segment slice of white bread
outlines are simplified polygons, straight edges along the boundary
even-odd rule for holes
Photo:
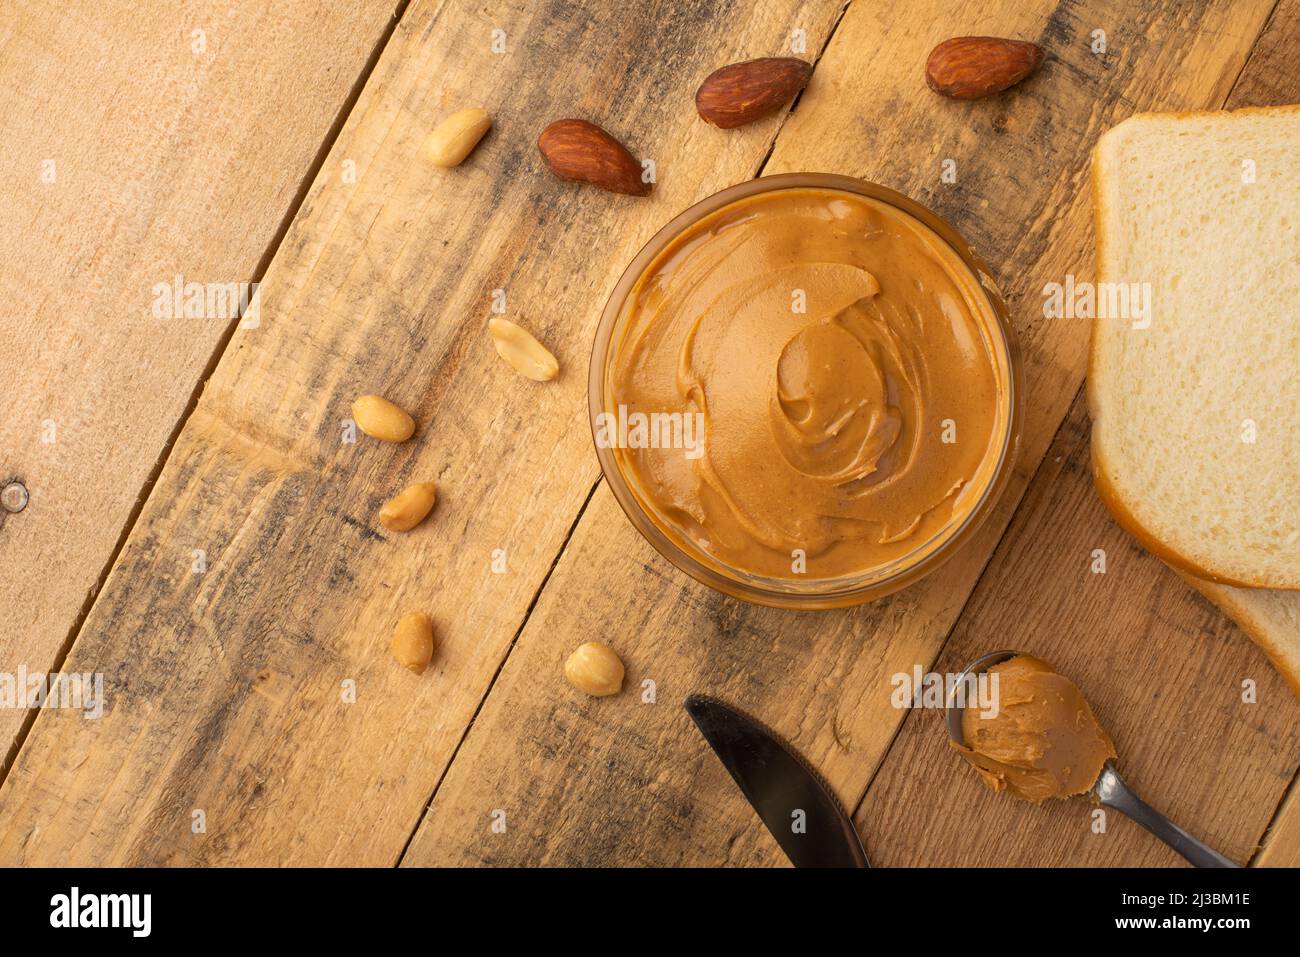
[[[1126,318],[1095,318],[1087,390],[1092,420],[1092,462],[1098,490],[1121,524],[1161,558],[1207,582],[1254,588],[1300,589],[1300,106],[1191,114],[1143,114],[1120,123],[1101,138],[1092,156],[1099,296],[1107,283],[1149,283],[1149,327],[1136,309]]]
[[[1256,588],[1247,589],[1210,582],[1175,569],[1189,583],[1228,614],[1262,649],[1282,676],[1288,681],[1296,695],[1300,698],[1300,593]]]

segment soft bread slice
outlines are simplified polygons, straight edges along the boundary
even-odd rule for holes
[[[1087,391],[1092,419],[1092,459],[1097,488],[1121,524],[1161,558],[1203,580],[1246,587],[1300,588],[1300,106],[1195,114],[1144,114],[1126,120],[1101,137],[1093,156],[1098,283],[1150,283],[1149,328],[1133,328],[1142,318],[1095,318]]]
[[[1185,580],[1229,615],[1262,649],[1279,672],[1289,683],[1296,695],[1300,698],[1300,593],[1256,588],[1246,589],[1210,582],[1176,569]]]

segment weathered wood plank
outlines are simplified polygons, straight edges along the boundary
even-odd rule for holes
[[[1093,492],[1089,472],[1086,409],[1077,400],[936,667],[947,671],[996,646],[1021,647],[1056,664],[1079,681],[1118,743],[1121,772],[1154,804],[1240,862],[1247,862],[1300,764],[1300,707],[1259,650],[1227,620],[1116,526]],[[1038,809],[989,794],[946,747],[940,719],[932,713],[911,714],[859,809],[858,824],[877,839],[882,862],[896,864],[1177,864],[1182,860],[1135,826],[1112,816],[1106,834],[1092,834],[1087,801],[1055,802]],[[1300,2],[1279,3],[1227,100],[1229,108],[1300,100],[1300,72],[1290,53],[1300,41]],[[1284,811],[1275,822],[1260,860],[1288,861],[1297,825]],[[1104,575],[1091,574],[1092,549],[1104,548],[1108,565]],[[1258,683],[1256,703],[1243,703],[1241,683],[1248,678]],[[914,773],[919,765],[936,769],[928,778]]]
[[[1114,523],[1092,487],[1086,403],[1077,400],[937,663],[936,672],[957,672],[974,657],[997,648],[1020,649],[1049,661],[1078,683],[1117,745],[1121,774],[1147,801],[1239,863],[1247,862],[1300,764],[1300,704],[1265,656],[1233,624]],[[1092,832],[1093,805],[1085,798],[1034,805],[989,791],[947,743],[942,711],[911,712],[857,812],[856,823],[872,844],[873,859],[885,865],[1156,866],[1181,864],[1177,854],[1117,813],[1108,813],[1105,833]],[[1105,573],[1093,572],[1096,548],[1105,551]],[[1243,701],[1243,681],[1255,682],[1255,699]]]
[[[99,723],[43,711],[0,794],[0,861],[35,863],[395,863],[598,474],[585,417],[585,363],[603,298],[637,247],[677,210],[757,170],[781,118],[729,135],[696,121],[691,97],[700,77],[722,62],[786,49],[792,29],[804,29],[815,52],[840,11],[838,2],[766,2],[756,10],[707,2],[665,4],[633,15],[618,5],[516,2],[444,5],[416,1],[405,14],[263,282],[262,327],[237,333],[180,438],[70,656],[69,669],[105,671],[109,712]],[[648,201],[559,183],[544,170],[533,143],[545,122],[568,114],[595,118],[657,165],[659,184]],[[546,386],[520,379],[496,357],[485,331],[494,289],[506,289],[508,314],[545,339],[562,361],[561,378]],[[446,111],[481,104],[495,116],[494,129],[462,168],[434,171],[417,156],[423,135]],[[340,444],[340,425],[357,393],[381,391],[413,411],[420,430],[406,445]],[[419,679],[394,665],[385,647],[396,616],[412,606],[431,612],[441,642],[431,671]],[[432,520],[406,537],[374,531],[377,506],[409,480],[437,477],[441,500]],[[190,548],[206,549],[207,573],[190,574]],[[192,834],[192,814],[205,811],[206,833]],[[355,681],[356,704],[340,701],[345,681]],[[355,185],[340,178],[346,161],[355,162]],[[491,570],[496,549],[505,553],[505,572]]]
[[[145,4],[121,0],[66,5],[19,0],[0,5],[0,298],[3,303],[4,347],[0,354],[0,484],[17,477],[29,489],[30,505],[0,521],[0,670],[44,672],[56,666],[207,367],[233,323],[228,317],[157,319],[152,310],[156,282],[242,283],[256,279],[336,118],[389,25],[395,0],[344,0],[323,17],[313,0]],[[10,751],[28,713],[23,709],[0,709],[0,762]]]
[[[850,802],[862,795],[903,718],[890,704],[890,675],[932,663],[1083,379],[1087,323],[1042,320],[1040,290],[1046,281],[1089,272],[1091,235],[1086,159],[1096,137],[1120,119],[1140,109],[1220,106],[1271,10],[1271,3],[1151,4],[934,4],[851,5],[798,108],[783,130],[766,172],[811,169],[860,175],[915,196],[949,219],[988,260],[1011,302],[1025,355],[1028,413],[1019,472],[997,514],[961,554],[925,582],[881,603],[849,611],[799,615],[742,605],[686,581],[640,542],[602,488],[592,500],[413,841],[403,863],[778,863],[783,859],[679,708],[685,693],[704,690],[734,701],[765,719],[803,751]],[[938,100],[925,89],[922,68],[927,51],[942,38],[964,32],[1036,38],[1052,55],[1042,73],[1011,94],[978,104]],[[615,699],[581,700],[561,683],[560,664],[572,645],[600,630],[628,661],[630,691]],[[635,689],[645,677],[655,680],[659,705],[642,705]],[[493,809],[503,809],[514,826],[494,834],[487,825]],[[1090,50],[1092,30],[1105,29],[1109,51],[1101,57]],[[956,160],[957,184],[941,182],[943,159]]]
[[[1281,807],[1272,825],[1263,837],[1261,849],[1254,862],[1256,866],[1273,867],[1300,867],[1300,800],[1295,795],[1293,782],[1292,791]]]

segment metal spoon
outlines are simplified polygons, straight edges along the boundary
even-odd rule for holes
[[[1115,809],[1143,827],[1197,867],[1238,868],[1238,865],[1184,831],[1137,796],[1120,778],[1112,761],[1107,761],[1090,792],[1101,806]],[[954,686],[946,707],[947,728],[950,739],[960,746],[965,746],[962,724],[963,707],[955,704],[956,693],[965,683],[967,675],[978,675],[992,666],[1016,656],[1020,652],[1003,650],[989,653],[974,660],[963,670]]]

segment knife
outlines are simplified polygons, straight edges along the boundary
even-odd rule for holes
[[[685,700],[685,709],[773,837],[796,867],[869,867],[865,851],[847,813],[821,777],[797,754],[768,729],[746,715],[708,696],[692,695]]]

